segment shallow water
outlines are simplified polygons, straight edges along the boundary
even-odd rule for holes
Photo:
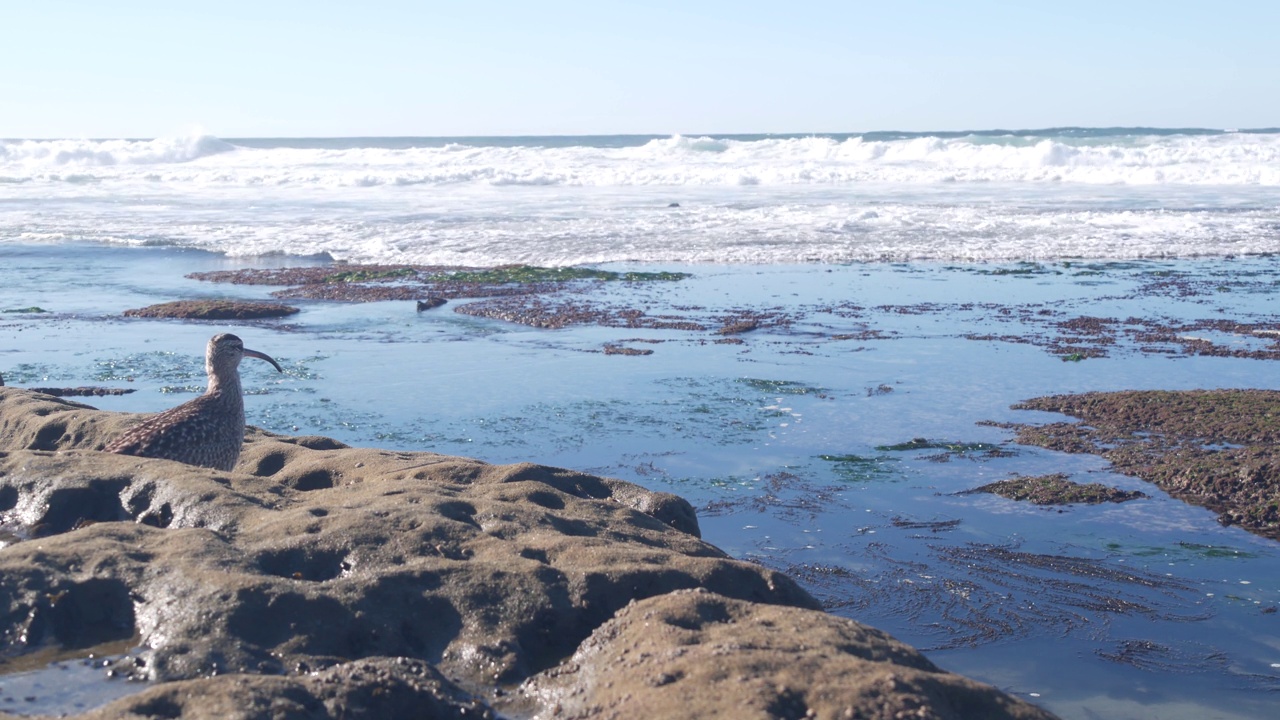
[[[16,715],[62,715],[85,712],[115,700],[138,692],[146,688],[146,684],[124,679],[110,669],[117,661],[128,659],[137,642],[136,637],[126,641],[61,652],[47,650],[0,666],[0,712]]]
[[[464,455],[494,462],[534,461],[607,475],[682,494],[698,507],[705,538],[728,552],[791,572],[834,612],[877,626],[922,649],[938,664],[1027,698],[1067,718],[1254,718],[1276,713],[1280,686],[1280,548],[1272,541],[1219,525],[1211,512],[1176,501],[1141,481],[1112,473],[1102,459],[1013,445],[1010,431],[977,422],[1048,422],[1061,416],[1009,409],[1012,403],[1041,395],[1092,390],[1275,387],[1275,360],[1191,356],[1176,344],[1150,349],[1121,332],[1103,356],[1068,362],[1041,344],[1012,341],[1053,335],[1047,323],[1077,316],[1273,322],[1278,261],[1273,258],[1085,264],[615,267],[691,272],[692,278],[675,283],[608,284],[586,291],[590,299],[708,322],[747,309],[789,321],[737,336],[743,344],[718,344],[714,332],[585,327],[541,330],[453,313],[454,304],[419,314],[410,302],[355,304],[299,302],[302,313],[282,320],[238,325],[122,319],[122,310],[185,297],[265,298],[275,288],[210,284],[182,278],[187,272],[306,262],[224,256],[170,248],[0,245],[0,310],[40,307],[48,313],[0,313],[0,371],[9,385],[106,385],[136,389],[135,394],[88,400],[100,409],[154,412],[201,391],[203,346],[211,334],[229,329],[282,363],[284,376],[258,361],[243,365],[248,422],[279,433],[328,435],[353,444]],[[1016,474],[1053,474],[1147,492],[1150,498],[1116,505],[1041,508],[991,496],[954,494]],[[1271,349],[1271,339],[1222,333],[1209,338],[1224,347]],[[605,342],[654,351],[646,356],[604,355]],[[921,437],[934,447],[894,448]]]

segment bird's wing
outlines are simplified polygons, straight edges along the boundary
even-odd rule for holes
[[[176,443],[185,443],[190,438],[199,434],[197,419],[202,415],[208,396],[202,396],[188,402],[160,413],[142,422],[105,447],[106,452],[134,455],[145,454],[158,447]]]

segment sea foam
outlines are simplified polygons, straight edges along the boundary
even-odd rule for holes
[[[819,136],[748,140],[671,136],[632,147],[561,146],[490,146],[457,142],[428,147],[248,148],[209,136],[136,141],[114,140],[9,141],[0,144],[0,175],[12,180],[64,180],[49,171],[69,167],[113,168],[120,182],[138,179],[141,172],[156,171],[146,179],[159,182],[257,185],[286,183],[362,187],[415,184],[559,185],[601,187],[657,185],[739,186],[744,176],[761,185],[976,182],[1117,184],[1280,185],[1280,134],[1221,134],[1217,135],[1095,138],[964,137],[960,138],[921,137],[890,140],[843,139]]]
[[[186,163],[207,156],[234,150],[233,146],[213,136],[201,135],[189,137],[162,138],[151,140],[29,140],[0,142],[0,169],[12,166],[23,166],[33,169],[44,167],[81,166],[144,165]]]
[[[1273,192],[1280,183],[1280,133],[1061,132],[1050,133],[748,137],[680,136],[633,138],[225,140],[206,135],[152,140],[0,141],[0,242],[91,242],[193,246],[234,255],[325,253],[337,259],[375,262],[576,264],[625,261],[771,263],[900,260],[1009,260],[1087,257],[1131,258],[1280,252],[1280,209]]]

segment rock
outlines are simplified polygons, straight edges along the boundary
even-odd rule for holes
[[[95,386],[79,386],[66,388],[38,387],[27,388],[32,391],[59,397],[119,396],[132,393],[136,390],[129,388],[115,388]]]
[[[421,312],[433,309],[442,306],[448,302],[445,298],[438,296],[429,296],[425,299],[419,299],[416,304],[418,312]]]
[[[639,717],[687,706],[699,686],[709,690],[696,706],[702,717],[735,717],[754,708],[914,708],[920,717],[951,718],[962,700],[983,717],[1052,717],[995,689],[940,671],[912,650],[870,628],[822,613],[812,597],[782,573],[734,559],[698,538],[697,518],[687,501],[621,481],[532,464],[494,465],[465,458],[349,447],[327,438],[278,436],[251,429],[238,465],[229,472],[97,451],[135,418],[19,389],[0,389],[0,522],[18,531],[0,554],[0,661],[55,649],[87,655],[105,643],[139,648],[114,668],[117,673],[149,680],[135,694],[80,717],[490,717],[495,713],[552,716],[596,711]],[[631,656],[614,668],[628,647],[644,646],[652,657]],[[635,688],[628,699],[619,689],[625,675]],[[504,691],[524,682],[526,693]]]
[[[606,343],[603,347],[603,353],[606,355],[616,355],[639,356],[651,355],[654,351],[650,349],[646,349],[634,348],[610,343]]]
[[[1148,496],[1140,491],[1126,491],[1096,483],[1081,484],[1069,480],[1066,474],[1056,473],[1042,476],[1021,476],[986,484],[970,490],[962,491],[956,495],[987,493],[1013,500],[1028,501],[1037,505],[1099,504],[1105,502],[1121,503]]]
[[[733,600],[699,588],[649,598],[627,605],[583,643],[570,661],[526,681],[521,691],[555,709],[536,718],[736,718],[928,718],[932,720],[966,720],[970,718],[1044,718],[1052,716],[991,687],[942,671],[917,651],[876,629],[818,611]]]
[[[745,319],[728,322],[716,331],[717,334],[724,335],[731,335],[745,333],[759,329],[760,325],[759,321],[752,319]]]
[[[1013,408],[1058,412],[1078,418],[1080,423],[1015,424],[1017,442],[1067,452],[1097,454],[1111,462],[1116,471],[1151,482],[1175,498],[1214,510],[1223,525],[1237,525],[1254,534],[1280,540],[1280,426],[1280,391],[1265,389],[1219,389],[1215,390],[1098,392],[1041,397],[1017,404]]]
[[[123,314],[128,317],[151,318],[166,318],[216,320],[243,320],[282,317],[298,313],[298,308],[278,303],[229,300],[185,300],[153,305],[143,308],[126,310]]]

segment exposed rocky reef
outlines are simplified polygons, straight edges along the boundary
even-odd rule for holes
[[[93,397],[126,395],[136,391],[132,388],[122,388],[95,386],[61,387],[30,387],[29,390],[57,397]]]
[[[211,282],[257,285],[282,285],[293,286],[271,293],[276,298],[360,302],[411,300],[482,298],[534,295],[559,292],[577,281],[611,282],[673,281],[683,279],[687,275],[670,272],[618,272],[577,267],[552,268],[523,265],[508,265],[486,268],[455,266],[409,265],[342,265],[335,266],[257,269],[192,273],[189,278]]]
[[[125,310],[123,314],[128,317],[215,320],[246,320],[283,317],[298,313],[298,308],[278,303],[218,299],[206,300],[182,300],[152,305],[142,308]]]
[[[688,275],[671,272],[620,272],[584,267],[549,268],[524,265],[481,267],[422,265],[338,265],[251,269],[194,273],[187,277],[208,282],[286,286],[271,293],[275,298],[347,302],[418,301],[418,310],[430,309],[443,300],[475,300],[456,305],[453,312],[545,329],[557,329],[577,325],[712,333],[719,344],[743,344],[742,335],[761,330],[789,335],[797,324],[821,324],[826,317],[873,322],[894,316],[972,318],[992,327],[960,335],[974,341],[1012,343],[1039,347],[1063,360],[1072,362],[1134,354],[1174,357],[1204,356],[1280,360],[1280,318],[1272,315],[1173,320],[1166,317],[1108,317],[1073,313],[1069,306],[1034,303],[968,302],[924,302],[867,307],[851,302],[796,307],[787,313],[775,308],[712,308],[682,305],[662,314],[651,313],[649,304],[633,298],[621,301],[596,292],[614,281],[651,284],[684,279]],[[1165,271],[1139,272],[1139,284],[1128,293],[1106,299],[1174,298],[1205,303],[1221,292],[1272,293],[1274,283],[1268,275],[1197,279]],[[1043,275],[1070,275],[1086,285],[1115,270],[1133,270],[1112,264],[1063,263],[1051,266],[1031,262],[993,269],[980,266],[968,270],[977,274],[1034,278]],[[886,340],[900,336],[898,331],[868,325],[854,332],[834,332],[826,340]],[[821,337],[810,329],[798,335],[810,339]]]
[[[1097,504],[1105,502],[1122,502],[1147,497],[1144,493],[1137,491],[1126,491],[1096,483],[1083,484],[1072,481],[1065,474],[1057,473],[1043,476],[1020,476],[983,485],[959,494],[989,493],[1013,500],[1026,501],[1039,505]]]
[[[133,388],[118,388],[95,386],[59,387],[29,387],[28,390],[58,397],[83,397],[117,395],[123,395],[135,392]],[[5,383],[2,375],[0,375],[0,387],[4,387]]]
[[[86,718],[593,717],[1051,718],[1051,714],[993,688],[941,670],[915,650],[872,628],[821,612],[815,599],[782,573],[732,558],[699,538],[697,519],[687,501],[620,481],[531,464],[495,465],[465,458],[349,447],[328,438],[279,436],[252,430],[237,468],[226,472],[97,451],[138,418],[14,388],[0,389],[0,531],[0,609],[0,674],[42,652],[83,657],[106,646],[135,648],[109,669],[137,682],[137,692],[81,715]]]
[[[1258,535],[1280,540],[1280,395],[1280,391],[1252,389],[1221,390],[1095,392],[1037,398],[1013,407],[1062,413],[1082,421],[1012,425],[1017,431],[1017,442],[1068,452],[1097,454],[1109,460],[1118,471],[1150,481],[1176,498],[1214,510],[1223,524],[1239,526]]]

